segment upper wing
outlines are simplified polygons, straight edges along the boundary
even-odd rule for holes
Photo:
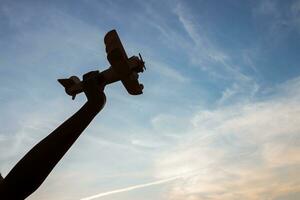
[[[107,56],[109,56],[109,55],[113,50],[118,49],[119,49],[125,58],[128,59],[128,58],[123,46],[117,33],[116,30],[111,30],[105,35],[104,40],[104,44],[105,42]]]
[[[129,65],[128,62],[128,58],[121,42],[116,30],[112,30],[106,34],[104,38],[104,42],[106,46],[107,58],[110,63],[112,67],[117,73],[120,77],[121,79],[124,77],[129,75],[130,71]]]

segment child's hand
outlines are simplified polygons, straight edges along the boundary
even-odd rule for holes
[[[104,90],[104,85],[100,83],[99,82],[99,71],[92,71],[83,75],[83,90],[86,96],[88,101],[87,103],[99,112],[104,106],[106,101],[106,97],[103,90]]]

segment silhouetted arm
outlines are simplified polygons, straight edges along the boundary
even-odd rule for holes
[[[20,160],[3,180],[0,186],[0,199],[24,199],[34,192],[39,187],[59,161],[97,114],[103,107],[105,103],[105,96],[102,90],[96,85],[95,80],[90,80],[85,83],[84,88],[88,100],[76,113],[57,128],[49,135],[41,141],[35,146]]]

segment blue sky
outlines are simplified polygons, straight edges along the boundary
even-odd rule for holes
[[[146,62],[147,72],[140,76],[145,88],[142,96],[129,96],[120,83],[106,87],[107,103],[105,107],[39,189],[29,199],[56,199],[60,200],[79,199],[101,193],[158,181],[173,179],[159,184],[98,198],[109,200],[145,199],[174,200],[230,199],[300,199],[299,155],[300,151],[299,125],[300,117],[300,1],[278,1],[274,0],[244,1],[231,0],[225,1],[178,0],[122,1],[89,0],[81,1],[16,1],[0,0],[0,111],[0,171],[5,176],[18,160],[35,144],[42,139],[79,108],[85,101],[84,95],[78,96],[74,102],[66,95],[56,79],[75,75],[80,76],[91,70],[104,70],[108,65],[104,49],[103,37],[110,29],[117,29],[128,55],[136,55],[140,52]]]

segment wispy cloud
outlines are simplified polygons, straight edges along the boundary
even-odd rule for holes
[[[188,8],[185,7],[182,3],[178,3],[175,8],[174,11],[183,27],[186,32],[192,40],[193,42],[186,51],[188,52],[189,56],[191,62],[205,70],[218,80],[222,81],[229,80],[233,84],[225,89],[218,103],[223,103],[228,100],[232,97],[241,96],[244,98],[250,98],[256,93],[258,89],[258,85],[254,79],[250,76],[242,73],[241,68],[232,63],[232,59],[230,55],[223,48],[223,50],[216,45],[212,43],[213,38],[209,38],[209,35],[205,27],[201,27],[199,22],[196,23]],[[245,95],[244,91],[251,90],[252,92],[250,96]],[[252,62],[250,67],[255,68]],[[249,59],[246,61],[249,62]]]
[[[178,18],[179,21],[188,35],[192,39],[192,43],[190,43],[190,48],[188,52],[190,54],[190,58],[193,63],[200,65],[203,69],[212,70],[219,70],[217,69],[209,69],[216,66],[213,65],[214,62],[222,66],[216,68],[226,67],[231,68],[234,66],[229,66],[227,63],[230,58],[225,52],[220,50],[217,46],[213,45],[208,35],[207,30],[203,27],[197,23],[195,23],[195,20],[191,14],[189,14],[189,8],[186,8],[182,3],[178,3],[174,9],[174,12]],[[229,69],[232,70],[234,69]]]
[[[277,44],[286,39],[292,31],[296,31],[300,32],[300,2],[296,0],[297,1],[292,1],[287,4],[284,4],[280,1],[261,0],[256,7],[253,8],[253,14],[254,18],[259,19],[263,17],[263,22],[264,26],[263,28],[267,33],[268,38],[273,41]]]
[[[168,79],[174,79],[172,80],[177,81],[180,83],[188,82],[189,78],[185,76],[176,70],[172,67],[169,66],[164,63],[156,61],[151,61],[148,64],[149,69],[154,71],[158,74],[162,76],[167,78]]]
[[[101,193],[91,196],[80,199],[83,200],[88,200],[97,199],[102,197],[111,195],[124,192],[128,192],[129,191],[151,186],[158,185],[173,181],[184,177],[182,176],[175,176],[175,177],[164,179],[147,183],[137,185],[124,188],[110,191]]]

